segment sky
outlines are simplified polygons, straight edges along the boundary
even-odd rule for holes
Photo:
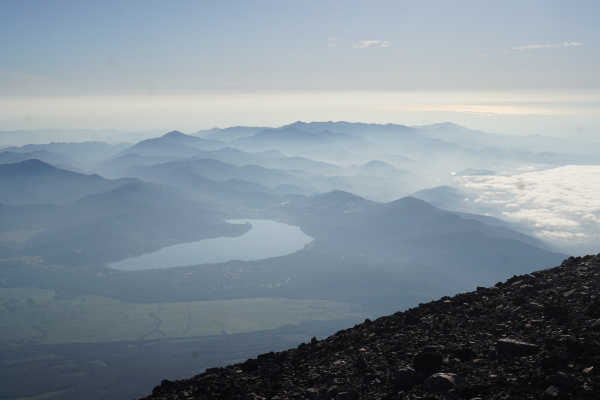
[[[490,1],[482,0],[229,0],[209,1],[107,0],[100,2],[69,0],[1,0],[0,5],[0,131],[43,129],[108,129],[193,132],[202,129],[240,125],[279,126],[299,120],[308,121],[338,120],[417,125],[449,121],[493,133],[539,134],[600,140],[600,30],[597,23],[600,7],[598,0],[561,1],[551,0]]]

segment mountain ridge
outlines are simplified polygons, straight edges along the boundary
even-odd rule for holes
[[[97,174],[84,174],[58,168],[37,159],[31,159],[11,164],[0,164],[0,203],[17,205],[22,204],[50,203],[57,204],[68,202],[99,191],[113,189],[122,185],[137,180],[132,178],[124,178],[113,180],[106,179]]]
[[[144,400],[200,399],[265,400],[304,398],[317,400],[404,399],[458,400],[481,399],[596,399],[600,393],[600,375],[597,370],[600,362],[600,303],[597,293],[600,288],[600,255],[568,258],[560,266],[510,278],[491,287],[479,287],[474,291],[443,298],[395,314],[362,323],[321,340],[314,339],[291,350],[267,353],[238,364],[208,369],[203,373],[192,378],[175,381],[163,380]]]

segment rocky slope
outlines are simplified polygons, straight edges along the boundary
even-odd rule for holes
[[[600,399],[600,255],[567,259],[561,266],[513,278],[489,288],[478,287],[476,291],[442,299],[347,329],[320,341],[315,339],[296,348],[278,353],[269,353],[226,368],[215,368],[188,380],[161,382],[146,399],[190,399],[205,400],[228,399],[333,399],[338,400],[385,399]]]

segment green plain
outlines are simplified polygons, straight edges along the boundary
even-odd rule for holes
[[[136,303],[94,295],[35,288],[1,288],[0,293],[0,341],[10,341],[14,343],[28,344],[95,343],[146,339],[179,338],[233,334],[268,330],[290,325],[297,325],[304,321],[326,321],[351,318],[357,319],[365,316],[355,305],[324,300],[301,300],[278,298],[265,298],[159,303]]]

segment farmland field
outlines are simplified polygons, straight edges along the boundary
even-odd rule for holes
[[[304,300],[269,298],[154,303],[129,302],[109,297],[66,291],[23,287],[0,289],[0,386],[6,399],[37,399],[52,398],[71,399],[104,398],[130,398],[146,394],[161,378],[174,379],[199,373],[208,367],[221,366],[255,356],[263,352],[292,347],[315,336],[324,336],[351,323],[365,318],[365,314],[355,305],[324,300]],[[125,379],[123,388],[113,383]],[[113,382],[109,390],[105,382]]]
[[[67,295],[53,290],[30,288],[6,288],[0,290],[0,318],[3,322],[0,332],[2,340],[33,344],[94,343],[129,340],[192,337],[212,335],[241,333],[273,329],[288,325],[297,325],[303,321],[327,320],[360,317],[361,313],[352,305],[322,300],[298,300],[270,298],[162,303],[134,303],[95,295],[71,293]]]

